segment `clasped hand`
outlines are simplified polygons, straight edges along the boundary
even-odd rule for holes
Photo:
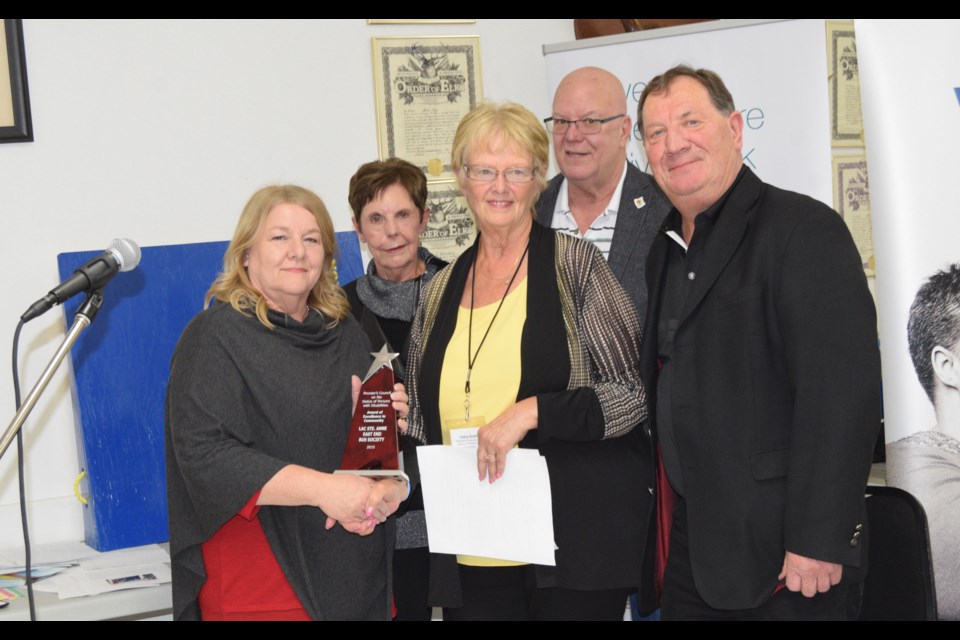
[[[395,512],[407,493],[406,482],[390,478],[378,479],[348,474],[330,475],[331,490],[327,494],[331,497],[319,506],[327,516],[326,529],[331,529],[337,522],[347,531],[363,536],[371,534],[378,524],[385,522],[387,518]]]

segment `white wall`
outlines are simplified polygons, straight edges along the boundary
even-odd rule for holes
[[[9,346],[20,313],[57,283],[56,255],[61,252],[104,248],[113,237],[126,236],[145,246],[229,239],[242,206],[256,188],[274,182],[297,182],[318,192],[329,207],[337,230],[348,230],[347,182],[357,166],[377,156],[370,36],[480,35],[485,98],[518,101],[545,118],[551,109],[541,45],[573,40],[573,20],[480,20],[474,25],[367,25],[364,20],[263,21],[23,21],[35,142],[0,145],[0,252],[7,266],[3,289],[9,307],[0,319],[0,362],[9,363]],[[67,366],[62,367],[25,426],[28,504],[34,542],[83,538],[81,507],[71,494],[78,467]],[[26,395],[59,344],[65,329],[59,308],[25,326],[21,339],[21,385]],[[21,545],[14,444],[0,462],[0,547]],[[15,413],[9,364],[0,365],[0,429],[5,428]]]

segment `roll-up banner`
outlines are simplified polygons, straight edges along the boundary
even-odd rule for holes
[[[718,72],[732,93],[737,109],[744,113],[744,162],[764,180],[778,187],[805,193],[833,207],[825,29],[823,20],[767,21],[726,20],[544,46],[549,91],[552,97],[561,79],[570,71],[587,65],[607,69],[622,80],[630,114],[636,125],[637,102],[648,80],[680,62]],[[628,152],[628,161],[647,171],[647,163],[636,127]]]
[[[960,208],[953,194],[960,178],[960,20],[855,20],[855,26],[872,209],[883,376],[888,485],[900,487],[917,496],[926,511],[931,542],[939,617],[943,619],[960,619],[960,545],[955,538],[960,530]]]

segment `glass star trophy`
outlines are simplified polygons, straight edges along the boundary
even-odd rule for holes
[[[371,353],[375,358],[363,381],[353,416],[347,441],[337,473],[349,473],[380,478],[393,478],[409,482],[409,477],[403,472],[403,462],[399,452],[399,436],[396,413],[390,398],[395,382],[394,372],[391,361],[400,354],[389,352],[385,343],[378,353]]]

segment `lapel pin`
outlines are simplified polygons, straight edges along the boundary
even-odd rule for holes
[[[637,208],[639,209],[644,207],[646,203],[645,204],[645,200],[642,196],[634,199],[634,203]]]

